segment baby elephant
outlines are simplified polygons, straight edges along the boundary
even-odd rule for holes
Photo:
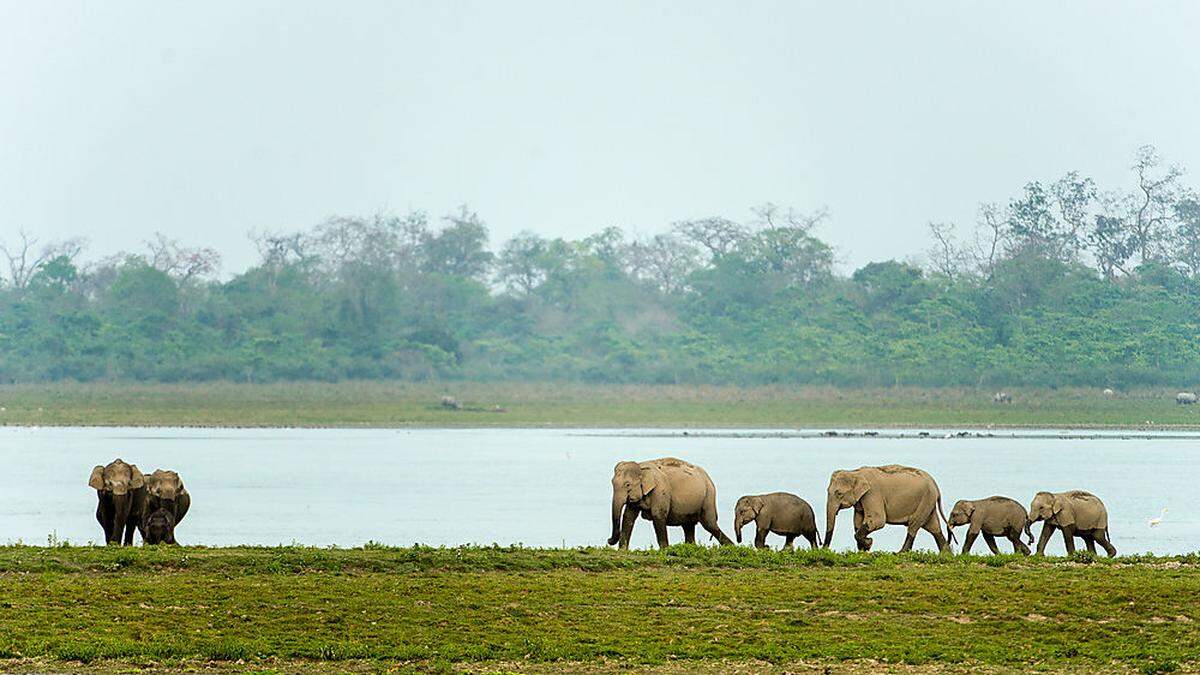
[[[1030,522],[1045,521],[1036,549],[1037,555],[1043,555],[1046,546],[1056,528],[1062,531],[1067,555],[1075,553],[1074,538],[1080,536],[1085,542],[1090,553],[1096,553],[1095,544],[1099,542],[1110,558],[1116,555],[1116,550],[1109,539],[1106,507],[1098,497],[1086,491],[1075,490],[1060,493],[1038,492],[1031,503],[1029,512]]]
[[[1021,539],[1022,532],[1029,537],[1029,544],[1034,540],[1029,528],[1028,515],[1024,507],[1014,500],[1003,496],[994,496],[980,500],[960,500],[953,505],[948,521],[948,528],[969,524],[969,529],[962,548],[962,553],[969,553],[972,545],[981,532],[992,554],[999,554],[995,537],[1004,536],[1013,544],[1014,553],[1019,552],[1024,555],[1030,555],[1030,549]]]
[[[175,518],[171,511],[166,508],[160,508],[146,516],[143,526],[143,538],[145,544],[161,544],[177,545],[174,536]]]
[[[741,531],[743,526],[752,521],[756,524],[755,547],[766,548],[765,540],[768,533],[775,533],[786,537],[784,550],[792,550],[795,537],[802,536],[808,540],[813,549],[818,548],[817,531],[813,509],[806,501],[790,493],[778,492],[762,495],[749,495],[739,498],[736,505],[734,526],[737,542],[742,543]]]

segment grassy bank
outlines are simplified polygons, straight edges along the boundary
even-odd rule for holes
[[[1122,392],[1111,399],[1092,389],[1014,390],[1012,404],[992,404],[990,391],[966,389],[860,389],[761,387],[625,386],[530,383],[424,383],[350,382],[342,383],[292,383],[263,385],[218,383],[175,385],[115,384],[0,385],[0,424],[44,425],[223,426],[460,427],[746,427],[756,428],[941,426],[946,427],[1027,426],[1072,427],[1200,427],[1200,406],[1176,406],[1173,391],[1163,389]],[[438,403],[444,394],[457,398],[463,409],[446,409]]]
[[[346,670],[392,668],[616,671],[645,667],[671,672],[694,670],[824,669],[868,672],[883,669],[1013,671],[1056,669],[1161,672],[1200,665],[1200,557],[1047,560],[814,552],[791,554],[679,546],[667,552],[620,553],[608,550],[437,549],[171,548],[123,549],[13,547],[0,549],[0,664],[9,669],[117,669],[129,666]]]

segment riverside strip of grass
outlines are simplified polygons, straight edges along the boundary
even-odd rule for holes
[[[103,384],[0,385],[0,424],[141,426],[534,427],[734,427],[765,428],[830,427],[982,427],[993,426],[1062,427],[1200,427],[1200,406],[1176,406],[1173,390],[1149,389],[1118,393],[1110,398],[1093,389],[1014,390],[1012,404],[992,404],[990,390],[897,388],[879,389],[840,389],[825,387],[634,386],[518,383],[426,383],[348,382],[257,384],[212,383],[171,385]],[[453,395],[463,406],[459,411],[440,406],[442,395]]]
[[[883,669],[1017,671],[1032,669],[1155,672],[1200,666],[1200,556],[1095,560],[1084,554],[1070,560],[812,552],[760,552],[745,548],[710,549],[684,545],[666,551],[622,553],[604,549],[571,550],[383,548],[336,550],[297,548],[0,548],[0,667],[7,669],[117,669],[127,667],[275,668],[340,670],[390,668],[596,670],[628,669],[697,670],[822,669],[871,671]]]

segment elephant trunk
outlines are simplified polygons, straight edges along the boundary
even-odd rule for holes
[[[839,504],[831,498],[827,501],[826,518],[826,528],[825,537],[822,545],[827,548],[831,545],[832,537],[834,532],[836,517],[839,511]]]
[[[611,514],[612,524],[611,535],[608,541],[608,545],[615,545],[619,542],[620,536],[620,524],[622,509],[626,503],[623,496],[618,494],[614,491],[611,508],[612,510]]]
[[[734,523],[735,537],[738,544],[742,544],[742,528],[744,527],[745,523],[741,516],[737,516]]]
[[[111,540],[119,544],[123,542],[123,535],[127,522],[131,515],[132,495],[128,492],[119,495],[115,494],[112,496],[113,508],[113,518]]]

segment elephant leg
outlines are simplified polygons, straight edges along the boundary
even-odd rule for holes
[[[794,549],[793,543],[797,535],[793,534],[788,534],[790,535],[785,535],[786,539],[785,538],[784,550],[789,551],[793,551]]]
[[[1013,544],[1013,553],[1020,553],[1026,556],[1030,555],[1030,550],[1026,544],[1021,540],[1021,536],[1019,532],[1014,533],[1010,531],[1005,537]]]
[[[818,538],[816,532],[814,532],[805,534],[804,536],[810,543],[811,548],[814,550],[818,549],[820,546]]]
[[[1063,537],[1067,555],[1069,556],[1075,554],[1075,546],[1074,542],[1075,532],[1075,527],[1060,527]]]
[[[769,532],[766,528],[756,528],[755,542],[754,544],[756,549],[763,549],[768,548],[766,542],[766,537]]]
[[[994,535],[986,533],[983,534],[984,539],[993,555],[999,555],[1000,553]]]
[[[931,511],[929,516],[922,527],[929,532],[933,537],[940,553],[944,553],[951,552],[948,542],[942,532],[942,523],[935,509]]]
[[[963,542],[962,551],[963,554],[969,554],[971,549],[977,538],[979,533],[976,529],[969,529]]]
[[[97,505],[96,518],[104,532],[104,542],[106,545],[113,540],[112,531],[112,524],[111,519],[107,518],[103,507],[103,503],[101,502]]]
[[[683,527],[685,542],[689,544],[695,544],[696,542],[695,538],[696,524],[697,523],[693,522],[682,525]]]
[[[722,532],[717,523],[715,503],[712,508],[705,510],[701,515],[700,523],[703,528],[718,540],[719,544],[723,546],[732,546],[733,542]]]
[[[665,519],[655,519],[653,522],[657,542],[660,549],[664,549],[670,546],[669,545],[667,527]]]
[[[1088,550],[1092,555],[1096,554],[1096,549],[1094,536],[1091,534],[1083,534],[1082,537]]]
[[[627,505],[624,510],[622,518],[619,542],[619,550],[627,550],[629,547],[632,531],[639,515],[638,511],[634,506]]]
[[[1044,555],[1045,549],[1056,528],[1048,522],[1045,522],[1039,536],[1036,548],[1036,555],[1040,556]]]
[[[861,509],[857,508],[854,511],[853,521],[854,529],[854,537],[859,551],[869,551],[872,544],[871,538],[867,536],[863,529],[864,521],[864,516]]]
[[[1117,552],[1109,539],[1107,530],[1102,532],[1098,531],[1094,534],[1095,538],[1105,550],[1108,557],[1114,557]]]
[[[137,528],[137,523],[133,520],[131,515],[131,519],[126,524],[125,528],[123,545],[128,546],[132,546],[133,543],[134,533]]]

